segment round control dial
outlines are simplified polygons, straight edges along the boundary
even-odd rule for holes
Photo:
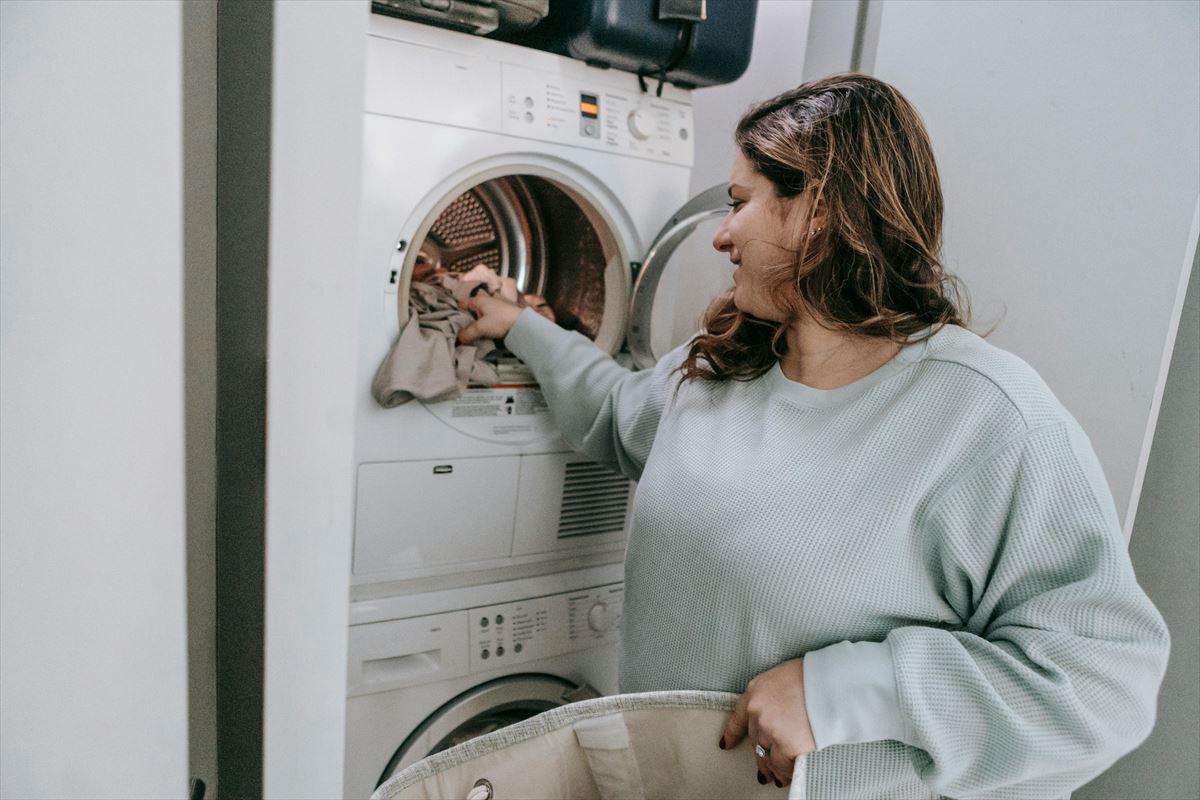
[[[639,108],[630,112],[628,116],[628,128],[635,139],[642,140],[648,139],[651,135],[652,121],[648,113]]]
[[[588,626],[594,631],[603,633],[612,629],[612,620],[607,603],[601,602],[597,602],[588,610]]]

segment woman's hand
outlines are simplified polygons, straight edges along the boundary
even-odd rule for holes
[[[480,338],[500,339],[507,335],[522,310],[521,306],[502,298],[481,291],[461,304],[465,308],[477,316],[476,321],[461,330],[457,338],[458,344],[468,345]]]
[[[784,662],[752,679],[738,700],[721,738],[721,749],[731,749],[748,733],[752,745],[760,745],[766,752],[766,756],[757,758],[760,784],[772,779],[779,787],[790,783],[796,758],[816,749],[806,709],[803,676],[803,658]]]

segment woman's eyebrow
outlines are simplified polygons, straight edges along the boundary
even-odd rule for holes
[[[746,188],[738,184],[730,183],[727,189],[728,194],[732,197],[735,190],[744,191]]]

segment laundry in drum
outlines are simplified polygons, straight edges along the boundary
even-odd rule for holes
[[[465,306],[466,301],[481,290],[527,307],[557,323],[555,311],[542,295],[519,292],[515,279],[501,276],[482,263],[460,273],[438,265],[418,254],[409,293],[410,318],[378,369],[372,383],[372,393],[383,407],[394,407],[415,398],[424,401],[450,400],[460,396],[469,385],[490,386],[511,380],[513,372],[528,376],[517,358],[492,340],[480,339],[470,345],[457,344],[457,334],[475,319]]]
[[[534,175],[505,175],[480,182],[457,195],[435,213],[424,237],[405,237],[409,291],[398,298],[406,322],[373,377],[372,394],[383,407],[393,407],[415,399],[427,402],[457,400],[470,388],[498,389],[536,384],[530,370],[498,342],[480,339],[469,345],[458,345],[456,335],[474,319],[465,306],[472,294],[484,291],[528,307],[562,327],[596,340],[607,309],[606,273],[618,252],[583,198],[553,180]],[[508,415],[499,405],[487,414]],[[390,268],[402,275],[395,262]]]

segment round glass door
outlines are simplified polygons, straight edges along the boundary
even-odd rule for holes
[[[697,195],[673,215],[647,251],[636,281],[631,302],[628,345],[635,364],[640,368],[650,367],[670,351],[689,340],[699,330],[704,313],[712,300],[732,287],[732,267],[727,255],[713,249],[711,242],[728,209],[727,184],[719,184]]]
[[[566,329],[581,333],[609,353],[616,353],[626,335],[631,254],[619,229],[599,198],[564,175],[533,167],[503,166],[479,172],[449,188],[416,220],[412,235],[403,237],[390,260],[386,297],[394,303],[400,330],[415,311],[420,329],[454,337],[446,318],[455,315],[467,292],[486,290],[528,307]],[[456,431],[486,441],[514,444],[528,444],[555,433],[547,405],[531,371],[505,348],[480,346],[466,357],[465,376],[449,375],[466,387],[454,396],[423,403],[429,412]]]
[[[391,255],[388,294],[394,294],[401,329],[410,316],[411,293],[394,289],[412,289],[412,283],[437,283],[447,277],[477,281],[488,273],[499,282],[511,282],[511,296],[500,286],[489,287],[514,302],[531,306],[564,328],[582,333],[608,352],[617,352],[624,331],[629,270],[622,241],[597,200],[565,177],[530,169],[518,172],[488,170],[447,191],[417,225],[416,232]]]

